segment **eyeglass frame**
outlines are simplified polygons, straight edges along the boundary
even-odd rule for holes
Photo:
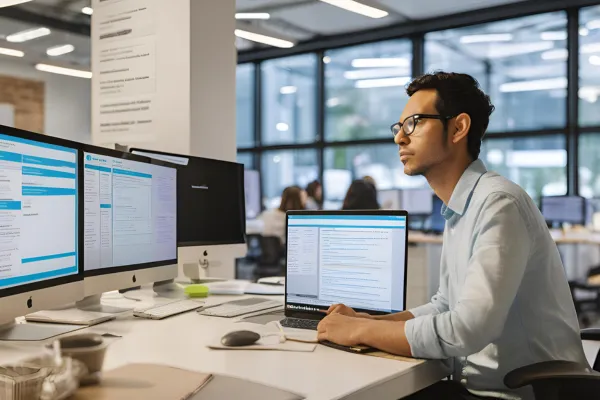
[[[445,122],[451,119],[456,117],[458,115],[450,116],[445,116],[437,114],[414,114],[405,118],[403,122],[399,122],[401,121],[396,122],[390,126],[390,130],[394,138],[399,134],[401,130],[406,134],[404,135],[409,136],[413,134],[417,125],[416,122],[413,129],[411,133],[406,133],[403,128],[404,124],[409,118],[426,119],[436,119]],[[398,132],[394,133],[394,126],[399,125]]]

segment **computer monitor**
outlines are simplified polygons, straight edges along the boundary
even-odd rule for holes
[[[261,201],[261,189],[260,174],[258,171],[245,169],[244,172],[244,183],[245,205],[246,219],[252,220],[258,217],[262,210]]]
[[[429,226],[429,230],[434,233],[443,233],[445,226],[446,221],[442,215],[441,211],[443,204],[443,202],[435,193],[432,197],[432,212],[430,217]]]
[[[377,314],[390,313],[404,310],[406,306],[407,248],[408,235],[407,224],[407,213],[403,211],[380,211],[288,211],[287,216],[287,255],[285,307],[287,316],[300,318],[317,319],[323,316],[322,311],[337,303],[343,303],[357,310]]]
[[[586,205],[585,198],[578,196],[546,196],[541,198],[541,212],[545,219],[549,223],[556,223],[585,224],[586,214]]]
[[[245,244],[245,230],[244,169],[243,164],[199,157],[132,148],[132,153],[178,164],[178,230],[179,246],[190,246],[232,244]]]
[[[410,215],[429,216],[432,211],[432,191],[429,189],[390,189],[386,190],[378,190],[378,200],[382,209],[399,210],[406,210]]]
[[[178,275],[177,258],[177,170],[175,166],[166,162],[119,151],[85,145],[83,149],[84,209],[84,268],[86,300],[79,304],[82,308],[109,311],[99,303],[99,295],[107,291],[122,289],[147,283],[166,281],[174,278]]]
[[[401,191],[397,189],[389,189],[387,190],[378,190],[377,196],[379,205],[380,205],[381,209],[388,210],[401,210]]]
[[[14,318],[42,309],[56,307],[79,300],[83,297],[83,272],[81,262],[81,240],[79,228],[82,219],[78,186],[80,178],[78,144],[43,135],[7,127],[0,125],[0,338],[6,340],[40,340],[73,330],[73,327],[30,324],[14,324]]]

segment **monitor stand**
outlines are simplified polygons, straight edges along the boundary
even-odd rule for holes
[[[156,294],[160,297],[172,299],[183,299],[187,298],[187,297],[181,287],[172,279],[170,280],[154,282],[153,289]]]
[[[104,305],[101,302],[102,294],[96,295],[88,296],[81,300],[76,303],[76,307],[81,310],[86,311],[90,311],[111,314],[119,314],[134,310],[131,308],[122,308]]]
[[[85,328],[85,326],[75,325],[63,325],[33,323],[16,323],[14,320],[6,324],[0,325],[0,341],[42,341],[57,336]]]

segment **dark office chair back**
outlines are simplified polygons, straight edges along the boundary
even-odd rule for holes
[[[600,350],[596,357],[593,369],[588,366],[569,361],[548,361],[522,367],[510,372],[505,376],[504,383],[508,388],[515,389],[530,385],[532,386],[536,400],[595,400],[600,398]],[[583,329],[581,333],[581,340],[600,341],[600,329]]]
[[[272,266],[279,265],[283,255],[282,246],[281,240],[277,237],[271,236],[261,236],[260,241],[261,255],[259,261],[259,265],[264,266]]]

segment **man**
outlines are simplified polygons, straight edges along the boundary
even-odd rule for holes
[[[443,240],[439,290],[430,303],[401,313],[379,317],[360,314],[343,305],[332,305],[318,327],[319,339],[346,345],[364,344],[397,354],[429,359],[451,359],[453,366],[453,381],[443,381],[414,395],[413,399],[470,399],[483,398],[532,399],[531,389],[511,391],[502,384],[505,374],[519,367],[547,360],[559,359],[586,363],[579,335],[578,321],[557,248],[537,207],[520,187],[495,173],[487,171],[479,157],[481,142],[494,108],[473,77],[464,74],[437,72],[416,78],[406,89],[410,98],[399,120],[392,129],[406,175],[423,175],[444,205],[442,212],[446,222]]]

